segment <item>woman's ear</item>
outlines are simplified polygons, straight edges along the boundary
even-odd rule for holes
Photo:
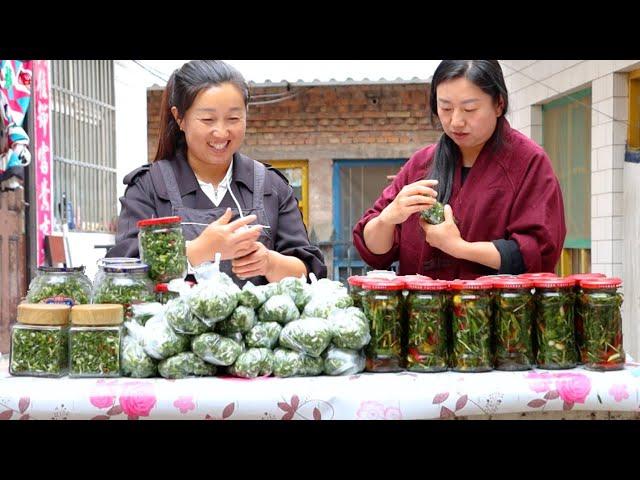
[[[496,115],[498,118],[502,116],[504,111],[504,100],[502,96],[501,95],[495,107],[496,111]]]
[[[182,121],[183,120],[179,118],[178,110],[177,107],[173,106],[172,108],[171,106],[171,112],[174,118],[174,119],[180,128],[180,130],[182,130],[181,125]]]

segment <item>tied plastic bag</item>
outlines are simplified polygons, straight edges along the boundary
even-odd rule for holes
[[[191,376],[212,376],[216,374],[216,367],[208,364],[191,352],[183,352],[162,361],[158,364],[158,371],[162,377],[170,379],[179,379]]]
[[[234,363],[242,351],[241,345],[229,338],[221,336],[215,333],[205,333],[193,338],[191,343],[192,351],[205,362],[221,366],[228,366]]]
[[[143,378],[152,377],[157,374],[157,361],[146,354],[140,342],[132,335],[126,335],[123,340],[123,347],[121,359],[121,371],[123,375],[135,378]]]
[[[165,308],[165,317],[169,325],[178,333],[192,335],[197,335],[205,332],[209,330],[208,326],[192,313],[185,297],[180,297],[179,298],[173,299],[166,303]]]
[[[332,341],[333,345],[344,349],[359,350],[369,343],[371,339],[369,324],[363,312],[359,309],[355,307],[348,307],[348,308],[334,310],[329,316],[327,320],[332,330],[333,337]]]
[[[287,295],[278,294],[272,297],[267,300],[258,311],[258,318],[260,322],[277,322],[283,324],[285,324],[299,318],[300,314],[293,300]]]
[[[347,375],[351,375],[362,372],[365,367],[365,357],[363,353],[355,350],[342,349],[332,346],[331,345],[324,355],[324,373],[332,376]]]
[[[324,367],[324,359],[321,357],[314,357],[304,354],[300,354],[302,362],[301,366],[297,374],[301,376],[317,376],[322,374]]]
[[[215,323],[223,320],[229,316],[237,306],[240,290],[229,276],[224,273],[219,271],[219,254],[216,254],[216,262],[202,264],[195,269],[195,274],[198,284],[192,288],[188,297],[187,302],[193,314],[209,327],[212,327]]]
[[[266,348],[250,348],[239,355],[235,363],[228,370],[230,374],[236,376],[244,378],[255,378],[259,376],[267,376],[271,374],[273,370],[273,352]]]
[[[291,322],[285,326],[280,334],[280,345],[287,348],[301,352],[313,357],[319,357],[330,344],[332,337],[332,331],[330,326],[326,320],[319,318],[307,318]]]
[[[153,317],[143,326],[130,321],[126,322],[125,325],[131,334],[139,340],[148,355],[158,360],[162,360],[187,350],[189,346],[189,337],[177,333],[171,328],[167,322],[163,312],[161,312]]]
[[[273,372],[274,376],[284,378],[297,375],[302,366],[302,354],[296,351],[280,348],[274,349]]]
[[[228,335],[234,333],[245,333],[251,330],[256,324],[257,320],[255,312],[252,308],[241,305],[239,305],[234,311],[229,318],[217,323],[216,327],[216,331],[224,335]]]
[[[265,348],[272,349],[277,344],[282,328],[277,322],[262,322],[257,324],[246,334],[244,339],[247,347],[252,348]]]
[[[302,311],[311,298],[311,287],[306,283],[306,278],[303,274],[300,278],[292,277],[285,277],[278,282],[280,294],[288,295],[294,302],[298,310]]]
[[[311,298],[304,308],[302,313],[302,317],[328,318],[329,314],[335,309],[346,308],[353,305],[353,301],[346,288],[339,282],[330,280],[325,278],[317,280],[314,274],[310,274],[311,282],[310,288]]]
[[[248,307],[255,310],[259,308],[267,299],[267,292],[264,286],[255,286],[249,281],[244,284],[244,285],[239,295],[239,304],[243,306]]]
[[[158,302],[145,302],[147,303],[132,304],[131,306],[132,316],[131,320],[139,324],[144,326],[149,319],[163,310],[163,305]]]

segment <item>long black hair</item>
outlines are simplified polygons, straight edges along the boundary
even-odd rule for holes
[[[216,86],[225,83],[230,83],[237,87],[243,97],[245,108],[249,103],[249,88],[243,76],[233,67],[221,61],[209,60],[194,60],[184,64],[181,68],[174,71],[169,80],[163,93],[161,104],[160,128],[157,152],[154,161],[173,157],[178,149],[184,147],[185,143],[184,133],[180,129],[170,109],[175,106],[181,118],[191,106],[199,92],[212,86]]]
[[[503,103],[502,114],[497,123],[496,128],[489,142],[493,142],[494,147],[499,147],[503,141],[503,119],[508,107],[508,95],[502,71],[498,61],[494,60],[444,60],[438,66],[432,78],[430,94],[431,122],[437,117],[437,88],[440,83],[463,77],[469,80],[487,94],[491,96],[496,105],[501,99]],[[438,180],[438,200],[443,204],[448,203],[452,192],[454,174],[456,163],[461,155],[460,149],[449,136],[443,133],[437,145],[432,169],[426,178]]]

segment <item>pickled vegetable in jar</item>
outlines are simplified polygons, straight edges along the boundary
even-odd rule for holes
[[[369,345],[365,347],[366,359],[366,370],[373,372],[394,372],[403,370],[402,347],[402,293],[405,283],[400,279],[370,278],[364,281],[362,286],[366,293],[363,299],[364,311],[370,325],[371,339]]]
[[[533,281],[514,277],[510,278],[494,279],[495,330],[494,328],[495,350],[494,363],[496,370],[516,371],[529,369],[535,364],[532,341],[533,337]]]
[[[568,278],[548,277],[534,280],[535,292],[535,317],[537,344],[537,363],[539,368],[550,369],[566,369],[576,367],[577,353],[575,345],[574,306],[574,296],[573,289],[576,281]]]
[[[578,274],[573,274],[566,277],[575,280],[576,283],[574,287],[575,298],[574,305],[574,315],[575,337],[577,353],[577,363],[581,364],[585,363],[586,354],[584,342],[584,331],[582,311],[584,307],[581,303],[582,298],[582,288],[579,283],[583,280],[602,278],[606,278],[606,275],[599,273],[582,273]]]
[[[451,363],[453,370],[463,372],[481,372],[493,370],[491,350],[491,336],[492,300],[491,293],[492,283],[475,280],[455,280],[448,283],[452,296],[452,348]]]
[[[582,288],[580,303],[582,307],[581,313],[584,324],[584,367],[591,370],[605,371],[624,369],[625,355],[623,345],[621,307],[623,300],[623,295],[617,291],[622,285],[621,279],[617,278],[582,279],[580,283]]]
[[[366,277],[364,276],[355,275],[350,277],[346,280],[349,286],[349,292],[351,297],[353,301],[354,306],[358,308],[363,309],[362,298],[365,293],[364,289],[362,288],[362,284]]]
[[[448,367],[448,336],[447,295],[448,281],[417,279],[406,281],[405,287],[408,291],[405,305],[407,314],[408,340],[406,361],[408,370],[420,372],[435,372],[446,371]]]
[[[26,303],[53,303],[64,304],[71,306],[78,304],[86,304],[90,303],[92,286],[91,282],[84,273],[85,266],[73,267],[50,267],[42,266],[38,268],[38,275],[31,281],[26,298]]]
[[[139,303],[155,302],[155,296],[153,284],[147,275],[148,266],[144,264],[125,264],[123,265],[111,265],[101,267],[102,271],[101,280],[94,285],[93,292],[93,303],[98,304],[120,304],[123,306],[124,318],[129,320],[133,315],[131,305]]]
[[[181,226],[181,217],[174,216],[142,220],[137,223],[139,230],[139,248],[141,261],[149,266],[149,277],[156,282],[165,283],[172,279],[183,279],[187,272],[187,266],[186,245]]]

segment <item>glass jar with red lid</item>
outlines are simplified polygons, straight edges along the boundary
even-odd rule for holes
[[[586,353],[584,345],[584,332],[582,310],[585,307],[581,304],[582,296],[582,289],[579,283],[583,280],[602,278],[606,278],[606,275],[599,273],[580,273],[574,274],[565,277],[575,280],[574,293],[575,293],[574,310],[574,315],[575,337],[577,353],[577,364],[584,364]]]
[[[584,367],[591,370],[605,371],[624,369],[625,355],[623,347],[621,307],[623,300],[623,295],[617,290],[623,285],[620,278],[592,278],[580,280],[582,292],[580,301],[582,317],[584,324]]]
[[[570,278],[548,277],[534,280],[535,292],[534,296],[536,305],[535,316],[537,347],[537,363],[540,368],[549,369],[566,369],[575,367],[577,360],[577,351],[575,345],[574,304],[575,295],[573,291],[575,280]]]
[[[365,293],[362,287],[362,284],[367,277],[358,275],[348,277],[347,282],[349,286],[349,292],[355,306],[363,310],[362,296],[363,297]]]
[[[451,363],[453,370],[463,372],[481,372],[493,370],[493,366],[491,350],[492,314],[492,299],[491,295],[492,283],[484,281],[472,280],[454,280],[448,283],[452,298],[452,346]]]
[[[187,266],[186,245],[181,226],[181,217],[177,216],[141,220],[137,224],[139,231],[138,237],[141,261],[149,266],[149,278],[159,283],[164,283],[174,279],[183,279],[187,272]]]
[[[495,350],[494,363],[497,370],[515,371],[530,369],[535,362],[534,360],[532,340],[533,336],[533,281],[522,278],[513,277],[497,279],[493,281],[495,305]]]
[[[371,342],[365,347],[366,361],[366,370],[373,372],[394,372],[403,370],[402,345],[403,330],[402,325],[402,293],[406,283],[400,279],[368,278],[361,284],[366,293],[363,299],[364,311],[370,326]]]

